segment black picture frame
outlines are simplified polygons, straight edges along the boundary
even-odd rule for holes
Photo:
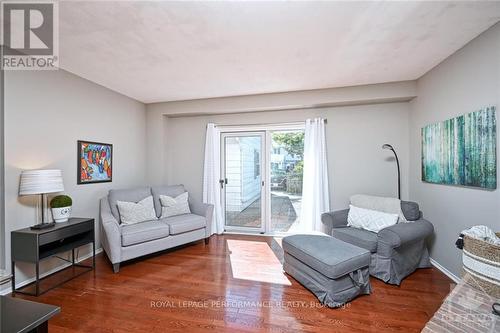
[[[103,183],[112,182],[113,174],[113,145],[108,143],[99,142],[83,140],[78,140],[77,143],[77,184],[80,185],[90,184]],[[109,155],[110,153],[108,167],[110,170],[110,175],[108,179],[86,180],[82,179],[82,147],[84,144],[97,145],[109,147]]]

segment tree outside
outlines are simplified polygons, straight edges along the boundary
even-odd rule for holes
[[[304,131],[277,131],[272,133],[271,172],[271,228],[273,232],[288,232],[294,225],[299,223],[299,219],[302,199],[303,167],[304,143]]]

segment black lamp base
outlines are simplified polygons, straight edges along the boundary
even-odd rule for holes
[[[35,230],[39,230],[53,227],[55,224],[55,222],[50,222],[52,223],[41,223],[30,227],[30,229]]]

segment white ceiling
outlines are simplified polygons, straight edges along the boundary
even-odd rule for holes
[[[60,3],[60,63],[62,68],[144,103],[325,88],[417,79],[479,34],[500,20],[500,2],[142,2],[136,1],[116,2],[83,1]]]

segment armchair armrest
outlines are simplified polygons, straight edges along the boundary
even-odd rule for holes
[[[388,245],[393,248],[397,248],[405,244],[407,244],[417,240],[425,239],[433,233],[434,229],[432,224],[428,221],[424,219],[420,219],[413,222],[403,223],[399,223],[395,225],[382,229],[378,234],[378,241]]]
[[[213,217],[214,205],[210,204],[206,204],[202,202],[191,197],[189,197],[189,206],[192,213],[200,216],[204,216],[205,217],[207,222],[206,231],[206,236],[207,238],[211,236],[211,231],[212,221]]]
[[[119,223],[112,214],[107,197],[100,199],[100,211],[101,233],[102,237],[101,241],[110,261],[114,264],[121,262],[121,229]]]
[[[342,210],[331,212],[323,213],[321,216],[321,220],[324,225],[326,229],[327,234],[331,234],[332,229],[335,228],[339,228],[346,227],[347,225],[347,221],[349,210],[350,209],[344,209],[346,210]]]

